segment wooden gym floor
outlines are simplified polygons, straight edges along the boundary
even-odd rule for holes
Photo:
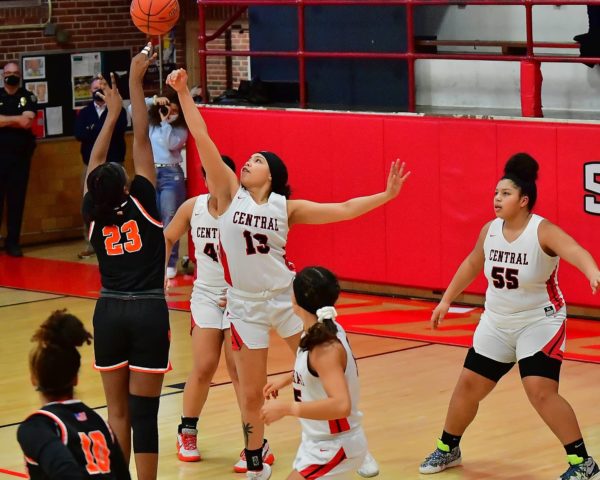
[[[371,451],[381,465],[381,480],[426,479],[418,473],[418,464],[434,447],[436,437],[441,433],[447,405],[466,352],[465,347],[440,344],[430,335],[417,335],[409,328],[410,340],[375,334],[363,325],[362,332],[349,335],[359,365],[361,380],[361,408]],[[26,249],[28,260],[34,258],[66,262],[54,269],[54,290],[39,287],[36,268],[21,274],[20,288],[13,288],[16,261],[0,254],[0,426],[0,478],[24,478],[24,462],[15,438],[18,423],[39,405],[40,400],[30,384],[27,361],[31,334],[53,309],[66,308],[82,319],[90,330],[95,300],[79,293],[67,294],[77,284],[82,289],[82,279],[63,265],[93,265],[93,260],[77,261],[74,254],[82,247],[78,241],[64,244]],[[481,406],[478,416],[462,440],[463,465],[432,477],[441,480],[509,479],[536,480],[557,478],[566,468],[564,450],[528,403],[520,383],[517,369],[513,369]],[[189,336],[189,313],[184,310],[171,309],[172,343],[171,354],[174,370],[165,377],[159,417],[160,447],[159,479],[242,479],[232,469],[243,443],[238,412],[233,392],[224,365],[220,366],[200,421],[199,445],[204,461],[187,464],[178,461],[175,452],[175,433],[181,411],[182,388],[191,363]],[[578,416],[590,454],[600,457],[600,417],[597,398],[600,370],[592,361],[564,361],[561,392],[572,404]],[[286,479],[299,442],[300,429],[296,419],[287,418],[267,428],[266,433],[276,456],[272,479]],[[106,409],[99,374],[92,369],[92,347],[82,347],[83,363],[76,396],[106,416]],[[395,307],[387,298],[375,301],[345,294],[340,306],[341,313],[389,316],[391,311],[404,312],[409,308],[404,300]],[[294,358],[282,341],[274,335],[269,360],[269,371],[272,375],[291,370]],[[172,305],[177,308],[189,291],[189,281],[181,281],[172,294]],[[417,300],[415,311],[431,310],[434,306]],[[597,351],[595,334],[592,349]],[[289,390],[283,397],[292,400]]]

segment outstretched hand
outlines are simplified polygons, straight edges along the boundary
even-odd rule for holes
[[[173,88],[177,93],[183,92],[187,87],[188,76],[185,69],[176,69],[168,75],[166,80],[166,84]]]
[[[391,198],[395,198],[399,194],[402,187],[407,178],[410,176],[411,172],[404,173],[405,163],[397,159],[393,162],[389,173],[387,182],[386,191],[390,196]]]
[[[148,42],[144,48],[136,55],[132,58],[130,68],[130,75],[131,77],[141,81],[145,74],[149,65],[155,62],[157,55],[151,42]]]
[[[98,92],[97,94],[103,99],[106,104],[108,112],[112,112],[111,111],[120,113],[122,106],[122,98],[118,90],[116,79],[114,73],[110,72],[111,80],[111,86],[109,86],[107,81],[99,74],[100,86],[103,93]]]

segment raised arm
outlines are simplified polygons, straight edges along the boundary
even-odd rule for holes
[[[569,235],[556,225],[545,219],[539,226],[538,235],[541,247],[549,254],[558,256],[574,266],[586,276],[590,283],[592,289],[592,293],[596,293],[600,287],[600,271],[596,262],[590,253],[580,245]]]
[[[187,86],[187,72],[183,69],[179,69],[170,73],[167,79],[167,84],[177,92],[180,104],[185,117],[188,128],[194,139],[204,168],[214,187],[214,194],[218,201],[220,212],[226,210],[239,187],[239,182],[234,172],[224,163],[218,150],[209,135],[206,124],[200,112],[195,104]]]
[[[83,191],[84,195],[87,191],[87,178],[90,173],[101,164],[105,163],[113,132],[119,118],[122,107],[122,99],[119,93],[114,75],[111,73],[111,84],[110,88],[104,79],[101,84],[104,94],[100,94],[106,103],[107,107],[107,116],[100,132],[91,151],[89,164],[87,168]]]
[[[398,195],[410,172],[404,173],[405,164],[396,160],[391,167],[387,182],[386,191],[368,196],[354,198],[342,203],[320,203],[304,200],[288,200],[288,211],[289,225],[300,224],[323,224],[349,220],[360,216],[390,201]]]
[[[156,184],[156,170],[154,164],[152,149],[149,137],[149,126],[148,113],[146,107],[143,89],[143,79],[149,65],[154,62],[156,55],[153,51],[152,44],[149,42],[142,50],[139,54],[132,58],[129,75],[129,84],[134,141],[133,139],[133,157],[135,173],[145,177],[154,185]]]
[[[431,319],[432,327],[436,329],[447,313],[453,300],[469,285],[471,284],[484,267],[485,258],[484,251],[484,242],[491,222],[488,222],[482,229],[479,235],[476,245],[470,253],[463,261],[452,279],[441,300],[434,310]]]

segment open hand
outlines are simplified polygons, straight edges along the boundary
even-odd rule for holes
[[[395,198],[399,193],[404,183],[411,173],[410,171],[405,174],[404,171],[405,167],[405,163],[397,159],[393,162],[389,173],[387,182],[386,191],[390,196],[391,198]]]

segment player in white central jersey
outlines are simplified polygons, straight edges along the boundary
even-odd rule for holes
[[[293,297],[294,311],[303,320],[304,332],[298,350],[293,373],[276,382],[268,383],[264,388],[264,394],[267,401],[262,409],[262,416],[267,425],[286,416],[299,417],[302,428],[302,439],[294,464],[294,470],[287,480],[318,479],[353,479],[354,472],[362,463],[367,451],[367,441],[361,425],[362,413],[358,410],[359,396],[358,368],[343,328],[335,321],[336,313],[334,306],[339,296],[340,288],[337,279],[333,273],[322,267],[307,267],[297,274],[293,282]],[[276,400],[280,390],[289,384],[293,385],[295,403]]]
[[[298,346],[303,323],[294,315],[291,303],[291,285],[294,274],[284,256],[288,229],[295,224],[323,224],[353,219],[382,205],[396,197],[409,174],[404,174],[404,165],[397,161],[392,163],[385,191],[374,195],[355,198],[342,203],[323,204],[304,200],[288,200],[289,192],[287,168],[278,156],[270,152],[259,152],[252,155],[242,169],[240,180],[222,164],[218,150],[208,134],[206,125],[187,88],[187,73],[182,68],[169,74],[166,82],[177,91],[184,114],[208,175],[214,183],[219,207],[222,250],[225,273],[233,288],[228,289],[226,314],[231,322],[232,345],[239,378],[243,427],[247,439],[244,454],[249,478],[268,479],[272,469],[263,463],[266,444],[260,410],[264,402],[262,390],[266,382],[266,367],[270,329],[274,328],[295,353]]]
[[[211,382],[217,368],[223,346],[227,368],[237,396],[238,388],[238,381],[231,353],[230,324],[224,314],[225,295],[227,288],[222,265],[218,257],[219,235],[216,198],[209,193],[190,198],[183,203],[165,230],[166,251],[170,252],[173,245],[186,233],[190,230],[195,249],[196,273],[190,302],[191,316],[191,330],[193,357],[193,366],[185,384],[183,395],[183,410],[177,434],[177,445],[178,457],[181,461],[190,462],[200,461],[201,456],[197,446],[197,426],[199,417],[207,398]],[[223,156],[223,162],[235,173],[235,164],[229,157]],[[211,192],[212,184],[203,171],[207,188]]]
[[[432,324],[435,329],[449,310],[450,304],[475,278],[483,268],[488,282],[484,312],[474,334],[473,345],[467,355],[462,372],[451,399],[443,432],[436,449],[420,466],[420,473],[436,473],[461,463],[460,439],[476,415],[480,401],[490,393],[502,376],[518,361],[522,383],[532,405],[564,446],[569,466],[558,480],[600,480],[600,469],[586,449],[576,417],[569,403],[558,393],[560,372],[566,337],[566,306],[556,278],[560,256],[587,276],[594,294],[600,286],[600,270],[591,255],[559,227],[531,212],[537,199],[536,183],[538,163],[529,154],[515,154],[507,163],[504,176],[497,185],[494,197],[494,206],[497,218],[484,226],[474,249],[462,263],[432,315]]]

